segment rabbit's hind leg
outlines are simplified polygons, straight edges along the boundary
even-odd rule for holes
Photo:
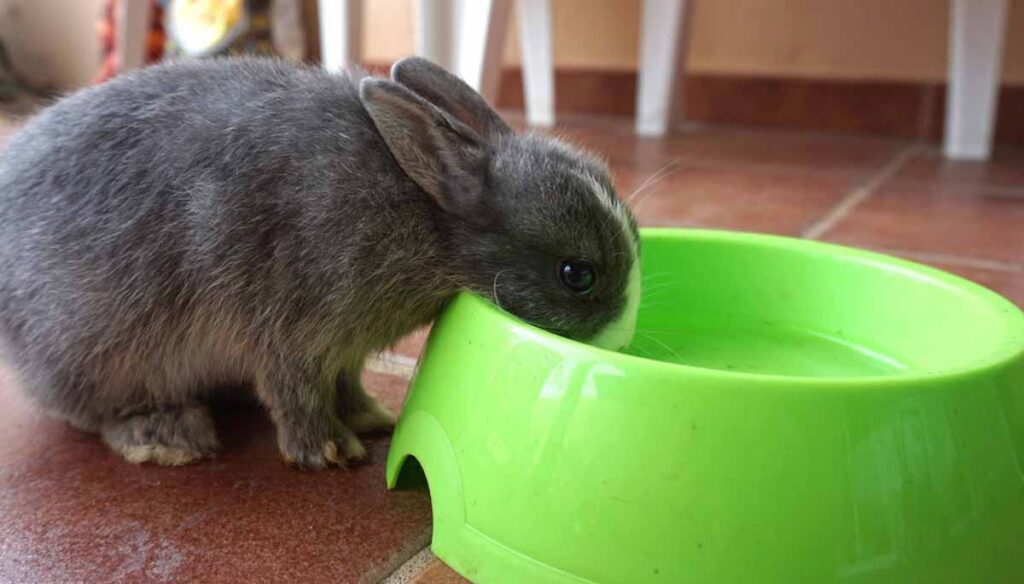
[[[376,398],[368,394],[362,386],[358,370],[354,372],[350,370],[340,373],[337,384],[339,407],[343,422],[357,434],[380,432],[390,433],[396,425],[397,416]]]
[[[131,463],[153,463],[166,466],[184,465],[214,455],[219,446],[213,421],[208,406],[193,402],[186,404],[168,404],[132,410],[105,422],[100,431],[105,443]]]

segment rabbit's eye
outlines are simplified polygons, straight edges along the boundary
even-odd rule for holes
[[[575,294],[582,296],[586,296],[590,295],[594,288],[597,278],[597,274],[594,267],[590,262],[580,259],[567,259],[562,262],[559,269],[559,276],[563,285]]]

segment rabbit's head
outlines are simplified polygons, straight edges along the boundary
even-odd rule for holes
[[[639,235],[633,215],[618,198],[604,165],[594,158],[550,137],[515,133],[478,94],[458,78],[425,59],[412,57],[398,62],[392,69],[392,80],[369,78],[362,80],[360,98],[394,157],[405,173],[443,210],[439,224],[453,277],[466,288],[490,298],[502,308],[528,322],[562,336],[613,349],[622,348],[632,340],[640,297]]]

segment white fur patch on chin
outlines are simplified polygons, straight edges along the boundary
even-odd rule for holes
[[[630,273],[626,293],[626,304],[620,316],[615,320],[609,323],[591,340],[591,344],[609,350],[618,351],[629,345],[632,341],[636,331],[636,324],[641,295],[641,271],[639,258],[635,258]]]

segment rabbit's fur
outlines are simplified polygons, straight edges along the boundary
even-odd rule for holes
[[[182,464],[213,453],[218,443],[206,402],[212,387],[249,383],[274,420],[283,457],[303,467],[319,468],[365,457],[355,432],[391,428],[395,416],[361,389],[359,378],[365,357],[433,319],[456,292],[467,289],[485,295],[525,320],[571,338],[621,345],[629,338],[635,317],[639,274],[636,222],[617,198],[603,165],[550,138],[514,134],[471,88],[424,59],[409,58],[394,66],[392,80],[333,74],[270,60],[240,59],[182,62],[152,67],[73,94],[38,115],[10,142],[0,166],[0,329],[4,350],[28,395],[81,430],[95,431],[130,461]],[[598,289],[586,299],[570,294],[556,277],[560,260],[590,258],[599,269]]]

